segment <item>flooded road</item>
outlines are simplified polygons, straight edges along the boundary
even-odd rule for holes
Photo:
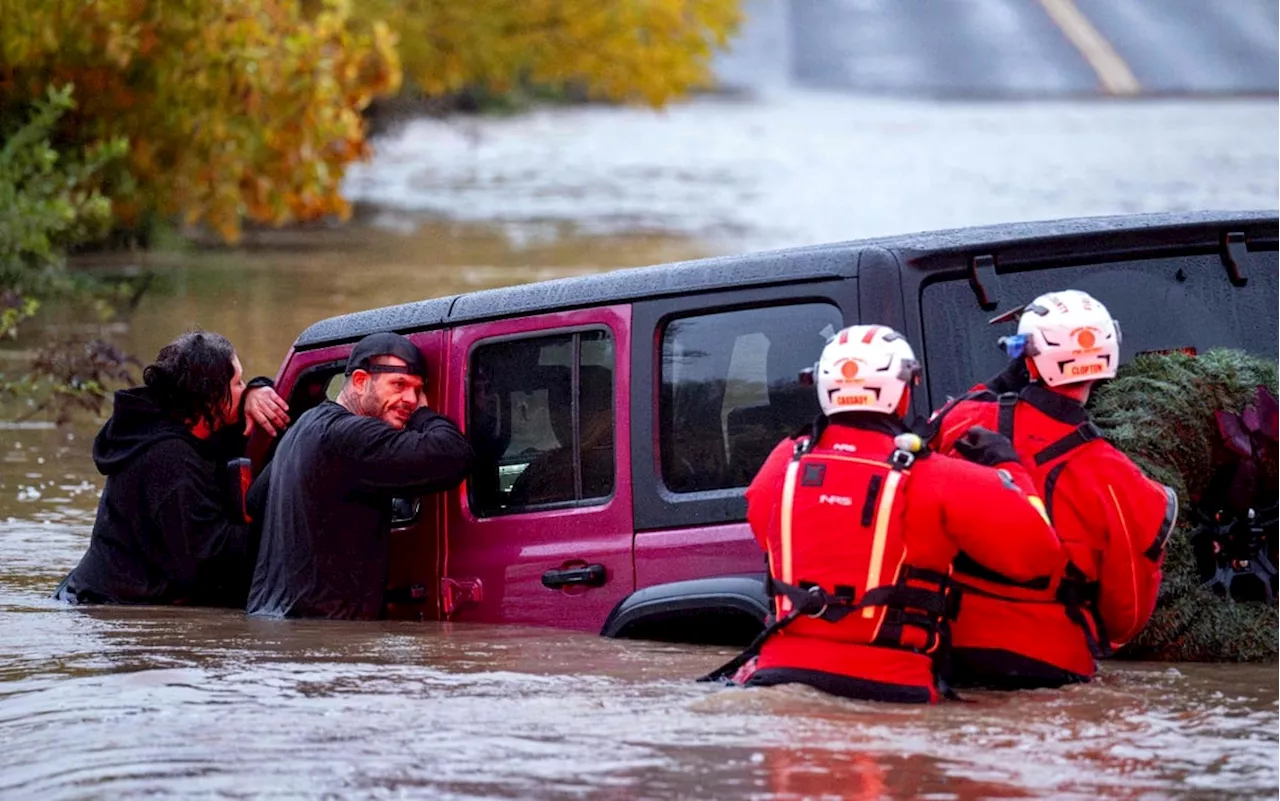
[[[173,609],[71,609],[46,597],[86,547],[102,479],[89,460],[93,419],[59,432],[36,421],[0,423],[0,799],[182,798],[701,799],[898,798],[1274,798],[1280,781],[1276,666],[1107,664],[1097,684],[1062,691],[968,696],[971,702],[924,709],[852,703],[794,687],[736,691],[692,681],[731,655],[727,649],[616,641],[556,631],[401,623],[371,624],[251,621],[232,611]],[[159,280],[131,318],[113,328],[119,343],[145,357],[192,323],[227,333],[237,345],[248,373],[274,374],[294,336],[318,318],[380,305],[532,280],[758,248],[1006,220],[1167,209],[1274,207],[1279,179],[1275,101],[1116,104],[934,105],[797,94],[761,103],[708,99],[656,115],[628,110],[584,109],[540,112],[528,118],[414,123],[385,141],[378,159],[351,175],[350,190],[368,205],[353,227],[250,237],[250,249],[153,255],[86,266],[155,271]],[[49,335],[86,330],[76,316],[57,312],[0,356],[14,360]]]
[[[783,90],[752,100],[708,98],[655,113],[639,109],[576,108],[538,111],[526,117],[414,121],[381,141],[378,159],[351,170],[347,186],[353,197],[383,205],[388,226],[423,214],[465,221],[500,221],[510,230],[531,238],[564,223],[593,235],[646,231],[681,234],[735,252],[1004,222],[1138,212],[1275,208],[1280,187],[1280,125],[1275,98],[1189,101],[931,102]]]
[[[6,640],[27,642],[25,653],[0,655],[0,727],[6,746],[0,757],[0,796],[8,798],[181,797],[665,798],[765,798],[1220,797],[1275,797],[1275,670],[1271,668],[1113,665],[1096,685],[1067,691],[971,696],[972,702],[922,710],[839,701],[796,687],[746,691],[698,685],[688,680],[723,658],[727,652],[536,631],[434,625],[251,621],[228,611],[110,609],[76,613],[31,599],[0,611]],[[41,553],[78,546],[79,535],[42,525],[24,534]]]
[[[1061,691],[968,695],[969,702],[922,709],[842,701],[801,688],[729,689],[691,681],[731,654],[727,649],[622,641],[545,630],[406,623],[379,624],[249,620],[232,611],[183,609],[69,609],[43,597],[84,547],[92,493],[71,482],[49,487],[60,435],[24,434],[28,481],[47,490],[2,527],[4,565],[0,581],[0,798],[243,797],[686,799],[847,798],[1148,798],[1275,797],[1277,677],[1275,667],[1111,664],[1094,685]]]

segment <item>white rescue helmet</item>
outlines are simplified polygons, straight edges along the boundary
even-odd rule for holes
[[[857,325],[840,330],[826,345],[814,370],[819,403],[824,414],[828,416],[844,412],[865,411],[895,414],[907,388],[919,383],[920,367],[912,349],[903,336],[889,327],[878,325]]]
[[[1121,335],[1119,326],[1102,303],[1083,291],[1064,290],[1040,295],[1023,309],[1018,324],[1018,342],[1006,344],[1010,356],[1023,355],[1031,359],[1042,381],[1050,387],[1112,378],[1116,375],[1120,354]],[[1021,354],[1017,353],[1017,345],[1021,345]]]

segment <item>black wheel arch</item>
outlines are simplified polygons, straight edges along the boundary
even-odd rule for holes
[[[745,644],[760,630],[771,611],[770,599],[765,591],[765,573],[711,577],[660,584],[638,590],[620,601],[612,611],[602,627],[601,634],[606,637],[646,639],[713,644]]]

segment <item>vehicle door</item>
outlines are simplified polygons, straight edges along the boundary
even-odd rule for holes
[[[636,514],[635,564],[638,589],[716,576],[766,573],[765,559],[747,524],[744,491],[775,445],[815,419],[820,411],[814,387],[801,383],[800,372],[814,366],[826,341],[855,316],[856,284],[853,280],[802,284],[650,301],[636,305],[633,398],[638,410],[632,432]],[[647,408],[638,409],[642,399],[650,399]]]
[[[463,325],[453,329],[450,352],[454,382],[449,391],[450,415],[461,420],[477,454],[471,476],[455,495],[447,510],[448,532],[441,605],[450,620],[544,625],[598,631],[616,603],[633,591],[631,485],[627,424],[630,306],[621,305]]]

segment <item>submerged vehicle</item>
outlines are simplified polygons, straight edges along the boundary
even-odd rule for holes
[[[429,361],[428,403],[461,424],[477,452],[473,474],[457,490],[396,502],[386,613],[393,618],[537,625],[598,632],[606,636],[727,644],[751,640],[769,611],[764,557],[745,523],[744,490],[776,442],[814,419],[819,410],[814,391],[800,379],[832,332],[859,322],[883,323],[905,334],[924,363],[924,378],[913,409],[921,416],[1005,365],[990,318],[1050,290],[1076,287],[1102,300],[1123,326],[1124,354],[1230,347],[1277,359],[1277,212],[1138,215],[1037,222],[927,233],[660,265],[417,301],[320,320],[299,335],[280,368],[276,385],[295,417],[338,391],[347,354],[359,338],[378,331],[398,331],[416,343]],[[260,470],[270,443],[259,437],[249,449]]]

